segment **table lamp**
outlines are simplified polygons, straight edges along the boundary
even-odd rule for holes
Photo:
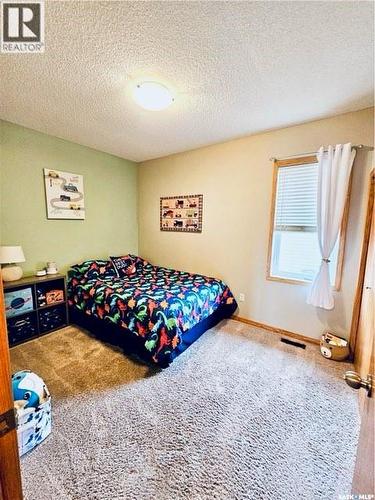
[[[22,268],[14,264],[24,262],[25,262],[25,257],[21,246],[0,246],[0,264],[6,264],[6,266],[2,268],[2,277],[3,281],[13,281],[17,280],[21,278],[23,274]]]

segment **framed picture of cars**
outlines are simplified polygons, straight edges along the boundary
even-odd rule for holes
[[[160,231],[168,231],[187,232],[198,233],[202,232],[202,221],[203,195],[200,194],[196,195],[185,195],[160,198]]]
[[[78,174],[71,173],[45,168],[44,173],[47,214],[47,219],[85,219],[85,205],[83,181],[83,176]]]

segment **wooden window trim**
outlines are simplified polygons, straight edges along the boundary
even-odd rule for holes
[[[273,236],[277,186],[278,171],[280,167],[290,167],[318,162],[316,155],[309,156],[279,160],[274,160],[272,187],[271,206],[268,243],[267,268],[266,279],[270,281],[274,281],[292,284],[307,285],[311,284],[311,281],[286,278],[271,276],[272,248]],[[347,193],[343,216],[340,228],[339,246],[335,280],[334,290],[339,291],[341,287],[345,249],[346,235],[348,223],[350,200],[353,172],[352,170],[349,181],[348,191]]]

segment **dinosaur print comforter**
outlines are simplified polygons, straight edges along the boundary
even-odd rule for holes
[[[125,335],[132,334],[141,337],[153,363],[166,366],[174,359],[176,350],[189,330],[207,318],[220,308],[224,311],[222,317],[228,317],[233,313],[237,305],[231,292],[224,282],[216,279],[156,266],[147,263],[134,274],[121,279],[111,273],[92,274],[82,273],[77,265],[68,285],[68,297],[70,306],[86,314],[119,326]]]

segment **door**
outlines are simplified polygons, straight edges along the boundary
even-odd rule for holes
[[[375,217],[374,194],[374,171],[371,178],[369,199],[363,250],[362,255],[364,264],[359,283],[360,297],[358,301],[360,305],[357,323],[358,324],[355,338],[354,359],[355,371],[365,380],[371,375],[372,393],[370,398],[362,388],[359,392],[359,398],[361,417],[361,426],[355,471],[353,479],[352,494],[375,494],[374,473],[374,452],[375,448],[374,439],[374,400],[375,392],[374,365],[375,315],[374,311],[375,305]]]
[[[12,422],[13,401],[11,389],[10,365],[7,332],[6,329],[5,312],[2,281],[0,272],[0,500],[21,500],[22,496],[21,479],[16,430],[7,431],[8,426],[12,427]],[[7,411],[9,420],[5,420],[1,418]]]

